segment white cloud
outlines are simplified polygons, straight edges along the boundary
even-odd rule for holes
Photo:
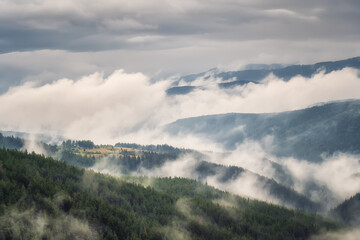
[[[295,18],[305,20],[315,20],[318,18],[315,16],[306,16],[295,12],[287,9],[271,9],[263,11],[268,15],[272,17],[280,17],[291,18]]]
[[[226,90],[218,88],[216,84],[210,82],[218,79],[207,79],[208,86],[186,95],[167,96],[165,92],[171,81],[162,81],[154,83],[146,76],[140,73],[126,73],[121,69],[106,77],[101,73],[95,73],[76,80],[68,79],[61,79],[49,84],[39,86],[35,83],[28,82],[18,87],[14,87],[0,97],[0,126],[4,129],[32,132],[53,131],[72,138],[92,139],[98,142],[110,142],[129,139],[143,143],[148,141],[153,143],[159,141],[181,146],[195,148],[200,145],[217,148],[215,144],[202,140],[201,136],[180,136],[175,140],[168,136],[163,134],[161,130],[162,125],[182,118],[202,115],[235,112],[250,112],[254,113],[287,111],[304,108],[317,103],[352,98],[360,98],[360,83],[357,70],[349,69],[330,73],[330,74],[319,73],[309,79],[302,77],[296,77],[286,82],[271,76],[262,84],[249,84]]]
[[[295,189],[300,192],[304,192],[305,184],[308,182],[314,181],[318,183],[326,186],[335,194],[334,197],[339,201],[334,204],[337,204],[354,195],[360,191],[360,183],[355,176],[360,172],[360,165],[359,156],[341,153],[337,153],[330,157],[324,159],[323,163],[318,164],[292,159],[284,159],[280,161],[289,169],[297,183],[295,183]],[[320,196],[314,195],[315,198]]]
[[[153,25],[145,24],[139,22],[133,19],[105,19],[103,22],[104,26],[112,30],[120,31],[123,30],[132,30],[130,29],[137,30],[141,30],[156,29],[157,27]]]
[[[138,43],[148,42],[158,40],[163,38],[162,36],[150,35],[146,35],[144,36],[136,36],[129,39],[128,40],[129,42]]]
[[[109,137],[124,132],[129,131],[138,124],[142,123],[152,116],[154,109],[160,104],[164,97],[167,84],[164,82],[159,82],[155,84],[150,84],[147,77],[139,73],[127,74],[120,70],[105,78],[99,73],[83,77],[77,81],[66,79],[61,79],[51,84],[47,84],[39,87],[35,87],[30,84],[25,84],[19,87],[13,88],[5,94],[0,97],[1,104],[0,109],[3,117],[0,124],[9,128],[31,131],[40,131],[43,129],[59,131],[70,137],[85,137],[89,138],[105,136]]]
[[[313,236],[309,239],[314,240],[355,240],[359,239],[360,231],[360,229],[352,228],[353,229],[338,231],[340,232],[330,232],[315,236]]]
[[[178,118],[190,117],[195,115],[202,115],[234,112],[251,113],[278,112],[305,108],[315,103],[354,98],[360,98],[360,93],[356,90],[360,88],[360,81],[358,77],[358,71],[351,69],[343,69],[342,71],[338,71],[328,74],[320,73],[315,75],[311,78],[300,77],[295,77],[288,82],[278,79],[273,76],[269,76],[263,84],[255,84],[251,83],[228,90],[221,90],[213,85],[209,88],[196,90],[187,95],[175,96],[175,106],[178,106]]]

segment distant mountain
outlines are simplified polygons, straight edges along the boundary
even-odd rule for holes
[[[359,193],[354,196],[349,199],[348,199],[342,203],[333,210],[333,214],[337,217],[345,222],[350,223],[356,225],[360,225],[360,193]]]
[[[186,94],[197,88],[195,86],[191,86],[191,82],[195,81],[198,78],[204,78],[205,80],[211,77],[222,79],[223,83],[219,83],[219,87],[226,88],[230,88],[239,85],[243,85],[251,82],[257,84],[270,74],[272,74],[279,78],[283,79],[287,81],[294,77],[299,75],[308,78],[320,71],[325,71],[323,72],[328,73],[339,70],[347,67],[351,68],[360,69],[360,57],[353,58],[337,61],[322,62],[310,65],[296,65],[284,66],[277,64],[268,65],[260,64],[256,64],[248,65],[244,70],[236,71],[231,71],[221,72],[216,69],[212,69],[206,72],[184,76],[177,81],[168,91],[168,95]],[[183,82],[183,86],[178,86],[179,82]]]
[[[1,134],[6,137],[7,136],[11,136],[21,138],[25,140],[28,140],[35,139],[42,142],[52,144],[59,144],[63,141],[66,140],[65,138],[59,135],[55,135],[36,133],[29,133],[13,131],[4,131],[0,130],[0,134]]]
[[[240,167],[232,166],[227,166],[211,163],[205,161],[201,161],[196,167],[193,171],[194,176],[198,175],[197,176],[200,181],[205,181],[208,177],[215,176],[219,182],[224,184],[231,183],[232,181],[240,179],[239,184],[241,184],[241,177],[246,176],[253,178],[251,179],[256,179],[257,184],[262,186],[262,190],[268,194],[269,196],[285,205],[298,209],[302,209],[311,212],[320,212],[325,210],[325,205],[311,201],[310,199],[294,190],[279,183],[273,179],[270,179],[249,171]]]
[[[301,110],[278,113],[260,114],[253,114],[233,113],[196,117],[178,120],[166,126],[166,130],[171,134],[175,135],[180,134],[192,134],[204,137],[223,145],[227,150],[234,150],[238,144],[240,144],[247,140],[257,141],[261,143],[265,137],[271,137],[273,148],[270,149],[271,153],[279,157],[293,157],[314,162],[322,162],[322,154],[332,154],[339,151],[352,153],[356,154],[360,154],[360,100],[348,100],[328,103]]]

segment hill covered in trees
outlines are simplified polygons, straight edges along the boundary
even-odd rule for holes
[[[347,223],[351,223],[351,224],[359,226],[360,224],[360,193],[357,193],[357,194],[346,200],[338,206],[333,210],[333,215],[338,218]]]
[[[21,238],[26,239],[38,238],[47,239],[56,238],[79,239],[177,239],[186,238],[197,239],[304,239],[321,231],[339,228],[339,224],[325,219],[319,216],[258,201],[242,198],[213,188],[193,180],[178,178],[160,178],[132,177],[116,178],[71,166],[63,162],[35,154],[30,154],[14,150],[0,149],[0,238],[5,239]]]
[[[168,132],[175,135],[180,134],[191,134],[206,137],[230,150],[234,150],[238,145],[248,141],[255,141],[260,142],[269,135],[272,139],[272,144],[271,153],[278,157],[292,157],[305,160],[312,162],[322,162],[324,155],[331,155],[337,152],[344,152],[356,154],[360,154],[360,100],[349,100],[323,104],[300,110],[277,113],[249,114],[243,113],[234,113],[204,116],[182,119],[176,121],[166,126]]]
[[[312,201],[309,197],[297,192],[290,186],[282,184],[292,178],[280,167],[277,167],[277,175],[282,176],[279,181],[262,176],[256,173],[240,167],[232,166],[227,166],[209,162],[208,156],[194,150],[175,148],[168,145],[142,145],[130,143],[118,143],[114,146],[110,145],[96,145],[90,141],[78,141],[66,140],[60,145],[49,145],[41,142],[35,143],[44,150],[46,156],[51,156],[68,164],[74,166],[93,169],[97,171],[109,173],[113,175],[120,176],[132,175],[135,176],[175,176],[186,177],[206,183],[208,179],[215,181],[212,185],[219,186],[229,184],[240,184],[234,182],[248,182],[249,178],[257,185],[257,191],[262,191],[271,198],[272,201],[287,206],[312,212],[323,212],[326,206],[318,201]],[[11,137],[3,137],[4,142],[13,141],[26,142],[23,139]],[[187,163],[183,163],[183,158],[187,158],[192,159]],[[178,166],[186,164],[186,170]],[[169,172],[169,168],[176,170]],[[24,149],[24,145],[22,147],[16,149]]]

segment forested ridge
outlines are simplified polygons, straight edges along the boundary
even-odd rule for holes
[[[337,218],[345,222],[350,223],[356,226],[360,226],[360,193],[357,193],[357,194],[346,200],[333,209],[332,214]]]
[[[52,239],[55,235],[59,239],[174,239],[179,238],[204,239],[307,239],[310,235],[326,230],[339,228],[338,224],[318,216],[258,201],[238,197],[192,180],[180,178],[160,178],[132,177],[116,178],[68,165],[63,162],[32,153],[0,149],[0,239]]]
[[[219,183],[224,184],[240,177],[244,174],[250,175],[260,183],[273,198],[285,205],[312,212],[319,212],[323,211],[323,207],[320,202],[311,201],[309,198],[274,180],[258,175],[240,167],[215,164],[207,161],[208,157],[202,153],[194,150],[177,148],[167,145],[142,145],[131,143],[118,143],[114,145],[96,145],[92,142],[88,140],[75,141],[71,140],[66,140],[62,144],[56,145],[51,145],[40,142],[35,143],[40,147],[47,156],[51,156],[70,165],[86,168],[94,168],[100,171],[104,170],[116,175],[146,175],[159,176],[152,173],[157,171],[162,176],[167,176],[160,169],[166,165],[178,160],[185,156],[191,156],[194,165],[192,169],[186,170],[193,178],[205,183],[207,178],[215,178]],[[7,143],[15,141],[24,143],[26,140],[12,137],[3,137],[3,143]],[[5,144],[2,147],[10,147],[13,145]],[[17,149],[24,149],[24,144],[23,145]]]

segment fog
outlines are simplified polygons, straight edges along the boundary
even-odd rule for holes
[[[253,172],[274,180],[303,194],[315,202],[320,202],[328,209],[332,208],[343,201],[360,192],[360,184],[358,174],[360,171],[360,156],[352,154],[338,152],[329,156],[324,156],[323,162],[319,163],[313,163],[302,159],[288,158],[280,158],[272,155],[263,148],[259,142],[251,142],[247,141],[237,147],[237,149],[226,155],[210,154],[209,161],[219,164],[242,167]],[[225,183],[219,187],[239,194],[243,194],[265,200],[270,198],[263,195],[266,190],[258,192],[261,187],[257,181],[252,182],[239,178],[233,185]],[[247,189],[253,190],[247,194]],[[213,185],[219,185],[213,181]],[[279,166],[281,166],[281,170],[278,170]],[[238,191],[236,186],[241,189]]]
[[[100,239],[95,227],[84,220],[81,220],[69,214],[63,214],[59,212],[56,216],[37,211],[33,208],[23,211],[10,208],[5,211],[5,212],[0,218],[0,226],[2,230],[5,229],[13,234],[11,235],[17,239]],[[6,236],[0,235],[0,237],[5,239]]]
[[[351,229],[349,230],[345,230],[337,232],[327,233],[321,234],[323,235],[314,236],[309,239],[314,240],[357,240],[359,237],[360,233],[360,229]]]
[[[168,160],[162,166],[149,169],[141,167],[135,171],[128,174],[135,176],[164,177],[181,177],[194,179],[223,190],[246,197],[257,199],[273,203],[292,206],[291,202],[284,202],[270,193],[270,189],[265,180],[260,178],[263,176],[269,179],[273,179],[279,183],[307,197],[314,202],[321,203],[325,210],[330,210],[342,202],[360,191],[359,175],[360,171],[360,156],[352,154],[338,152],[330,156],[324,156],[324,161],[320,163],[313,163],[305,160],[292,158],[280,158],[272,155],[263,148],[260,143],[248,141],[243,144],[239,145],[236,150],[228,153],[205,152],[203,157],[199,157],[197,154],[187,153],[174,160]],[[215,173],[208,175],[199,172],[198,168],[203,160],[227,167],[230,166],[236,166],[247,170],[231,177],[225,181],[221,179],[226,175],[223,168],[214,168]],[[90,168],[95,171],[120,177],[125,174],[122,171],[121,166],[117,165],[106,157],[98,160],[95,165]]]
[[[165,91],[173,84],[174,78],[153,81],[147,76],[141,73],[127,73],[123,70],[118,70],[107,76],[99,72],[76,79],[60,79],[47,85],[39,85],[35,82],[27,82],[20,86],[12,88],[0,96],[0,129],[36,133],[41,133],[73,139],[89,139],[99,143],[133,142],[141,144],[166,144],[200,150],[210,150],[214,152],[208,154],[208,161],[228,166],[238,166],[276,181],[305,195],[315,202],[325,202],[329,208],[360,191],[360,185],[355,177],[360,171],[359,156],[343,153],[337,153],[332,156],[324,156],[324,162],[319,164],[306,162],[302,159],[276,157],[269,153],[274,147],[271,135],[258,142],[246,140],[231,153],[225,154],[215,154],[224,151],[223,146],[202,135],[185,134],[171,135],[163,131],[163,126],[178,119],[195,116],[234,112],[249,113],[279,112],[299,109],[323,102],[353,98],[360,98],[360,83],[357,70],[347,68],[327,74],[320,72],[309,78],[298,76],[286,82],[271,75],[258,84],[251,83],[231,89],[220,89],[217,84],[222,79],[208,78],[200,78],[192,83],[201,87],[186,95],[167,96]],[[208,177],[204,180],[209,184],[241,195],[278,203],[277,199],[272,198],[257,177],[252,174],[242,174],[236,179],[232,179],[225,183],[217,180],[222,173],[218,173],[214,176]],[[198,179],[194,170],[199,161],[190,155],[186,155],[175,161],[168,161],[161,168],[151,170],[141,169],[138,174],[153,176],[178,176]],[[106,158],[95,164],[91,169],[117,176],[121,175],[121,169],[115,168]],[[26,144],[27,149],[43,154],[41,147],[30,137]],[[280,174],[274,163],[278,164],[282,169]]]
[[[20,86],[12,88],[0,96],[0,129],[37,133],[55,134],[74,139],[90,139],[98,143],[132,142],[145,143],[166,143],[178,146],[204,149],[219,150],[219,146],[201,138],[189,135],[175,138],[166,134],[161,130],[163,125],[181,118],[203,115],[233,112],[257,113],[286,111],[304,108],[322,102],[360,97],[360,83],[357,70],[351,69],[345,69],[328,74],[318,73],[311,78],[295,77],[287,82],[270,75],[260,84],[248,84],[231,89],[220,89],[215,83],[220,79],[199,79],[194,82],[204,86],[186,95],[167,96],[166,91],[172,83],[173,78],[152,82],[149,77],[141,73],[127,73],[123,70],[118,70],[107,76],[99,72],[76,79],[60,79],[52,83],[44,85],[38,85],[34,82],[27,82]]]
[[[159,144],[164,143],[175,146],[201,150],[224,151],[223,147],[202,135],[185,134],[171,135],[163,131],[163,126],[180,118],[211,114],[234,112],[260,113],[285,111],[299,109],[323,102],[360,97],[360,83],[357,70],[348,68],[327,74],[320,72],[309,78],[297,76],[287,82],[270,75],[259,84],[251,83],[231,89],[220,89],[216,83],[220,81],[211,77],[207,79],[200,78],[192,83],[202,87],[186,95],[167,96],[166,91],[172,84],[173,78],[154,82],[143,73],[127,73],[123,70],[119,70],[107,76],[101,73],[96,73],[77,79],[60,79],[53,83],[39,86],[34,82],[28,82],[18,87],[14,87],[0,96],[0,129],[62,136],[73,139],[89,139],[99,143],[132,142],[143,144]],[[360,185],[354,176],[360,172],[358,156],[342,153],[327,157],[322,164],[309,163],[301,159],[279,158],[270,154],[273,144],[271,135],[259,142],[246,140],[231,153],[226,155],[209,154],[209,161],[222,165],[242,167],[250,171],[275,180],[309,197],[315,201],[321,201],[325,199],[318,190],[309,190],[308,185],[315,181],[319,189],[326,188],[334,197],[329,204],[330,207],[360,191]],[[252,175],[245,175],[226,184],[218,182],[216,176],[205,180],[211,185],[243,195],[267,200],[272,199]],[[192,172],[198,162],[193,160],[191,156],[184,156],[176,161],[168,162],[160,168],[147,172],[143,169],[143,174],[153,176],[176,176],[196,178]],[[95,170],[119,176],[122,172],[111,167],[111,163],[104,159],[92,167]],[[37,145],[31,133],[26,145],[27,150],[43,153],[41,146]],[[275,169],[273,163],[281,164],[284,177]]]

